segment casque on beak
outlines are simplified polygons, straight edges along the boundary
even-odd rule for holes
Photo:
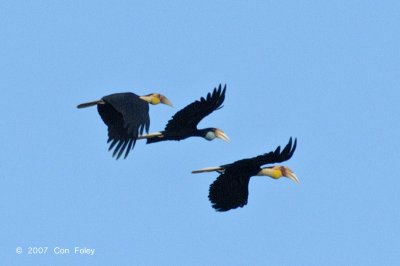
[[[228,136],[221,130],[220,129],[216,129],[214,133],[215,133],[216,138],[219,138],[223,140],[224,141],[228,141],[230,140]]]

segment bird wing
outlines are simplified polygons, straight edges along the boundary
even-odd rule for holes
[[[240,207],[242,207],[247,204],[248,196],[248,188],[249,182],[251,175],[243,175],[239,173],[227,170],[222,174],[210,185],[209,192],[209,199],[212,203],[212,207],[218,211],[226,211]]]
[[[294,140],[294,143],[292,143],[292,138],[290,138],[288,143],[281,152],[280,146],[279,146],[272,152],[266,153],[262,155],[252,158],[255,164],[256,164],[260,167],[263,165],[267,164],[280,163],[284,161],[286,161],[290,159],[294,153],[296,149],[297,143],[297,139]]]
[[[176,113],[172,118],[167,124],[165,128],[165,131],[175,132],[178,131],[182,128],[191,128],[195,129],[200,121],[214,111],[220,109],[223,102],[225,98],[226,84],[222,90],[221,83],[218,88],[214,88],[212,94],[208,93],[206,98],[202,97],[201,99],[191,103]]]
[[[290,159],[294,153],[296,149],[297,143],[297,139],[294,140],[294,144],[292,141],[292,138],[290,138],[288,143],[281,152],[281,146],[279,146],[273,151],[251,158],[239,160],[233,163],[221,166],[227,169],[228,168],[236,168],[238,167],[242,169],[246,168],[249,170],[257,171],[253,174],[256,174],[261,166],[267,164],[279,163]]]
[[[119,93],[106,96],[102,98],[107,104],[98,104],[98,111],[104,122],[108,127],[108,143],[111,143],[109,149],[110,150],[114,148],[113,156],[117,155],[118,160],[125,150],[125,158],[127,157],[130,151],[134,146],[139,135],[143,134],[144,129],[147,133],[150,125],[149,108],[148,103],[142,100],[135,94],[128,92],[130,93]]]

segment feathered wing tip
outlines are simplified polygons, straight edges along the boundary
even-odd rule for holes
[[[297,139],[296,137],[292,146],[292,137],[290,137],[290,139],[288,143],[282,151],[281,154],[282,155],[285,157],[285,160],[289,160],[293,155],[296,149],[297,143]]]
[[[125,150],[124,160],[125,159],[126,159],[130,152],[134,148],[136,141],[136,139],[120,140],[115,140],[110,139],[109,138],[108,143],[111,142],[111,143],[108,150],[110,151],[115,147],[114,151],[112,156],[116,158],[117,161],[123,154]]]
[[[292,138],[291,136],[289,140],[289,141],[283,149],[282,152],[280,146],[277,147],[273,153],[276,159],[276,162],[280,162],[288,160],[292,157],[296,149],[297,145],[297,138],[295,138],[294,143],[293,143]],[[292,142],[293,144],[292,146]]]
[[[93,101],[84,103],[77,105],[77,107],[78,109],[90,107],[98,104],[102,104],[106,103],[102,100],[95,100],[97,101]]]
[[[223,88],[222,88],[222,84],[219,84],[218,88],[219,94],[225,96],[225,95],[227,84],[225,84]],[[221,88],[222,89],[222,93],[221,90]]]
[[[117,158],[115,159],[118,160],[125,152],[124,159],[126,159],[129,154],[131,150],[133,150],[137,140],[141,137],[130,137],[131,138],[121,139],[115,139],[109,138],[107,142],[108,143],[112,142],[111,143],[108,150],[110,151],[111,150],[115,147],[114,151],[112,156]],[[134,132],[134,128],[128,128],[128,134],[133,134],[137,136],[137,134],[142,134],[145,129],[145,125],[140,125],[140,126],[137,133],[132,133]]]
[[[223,90],[221,84],[219,84],[218,89],[218,91],[216,87],[214,90],[213,97],[218,97],[219,104],[217,105],[219,105],[217,109],[215,110],[221,109],[223,107],[222,103],[223,103],[225,99],[226,85],[227,87],[226,83],[223,88]]]
[[[220,95],[224,95],[226,90],[226,85],[227,87],[226,83],[222,89],[222,84],[219,84],[219,86],[214,88],[213,95],[213,96],[217,94]]]
[[[219,86],[214,88],[215,89],[211,92],[209,92],[205,98],[203,97],[200,98],[200,101],[210,101],[214,100],[214,101],[218,102],[216,110],[217,110],[223,107],[221,106],[225,98],[226,86],[227,86],[226,83],[222,89],[222,84],[219,84]]]

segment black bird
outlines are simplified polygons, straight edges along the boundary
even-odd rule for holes
[[[242,207],[247,204],[248,196],[248,187],[251,176],[268,176],[275,179],[278,179],[283,176],[288,178],[299,184],[298,179],[290,168],[283,166],[274,166],[261,168],[262,165],[268,164],[279,163],[290,159],[295,151],[297,143],[297,138],[292,146],[292,138],[291,137],[288,143],[283,150],[278,146],[275,151],[272,151],[256,157],[235,161],[235,162],[217,167],[209,167],[194,171],[191,173],[197,173],[217,171],[221,175],[210,185],[209,194],[209,199],[212,203],[212,207],[218,211],[227,211],[238,207]]]
[[[206,98],[202,98],[188,105],[184,108],[176,113],[169,121],[163,131],[140,136],[139,139],[147,138],[147,144],[161,141],[172,140],[180,141],[189,137],[202,137],[205,139],[210,141],[216,138],[219,138],[225,141],[229,140],[228,136],[221,130],[217,128],[212,128],[198,129],[197,126],[202,119],[212,113],[212,112],[221,108],[225,98],[226,84],[223,89],[220,84],[218,88],[214,88],[213,92],[208,94]]]
[[[105,96],[98,100],[80,104],[76,108],[83,108],[96,105],[101,118],[108,127],[108,139],[107,143],[110,143],[109,150],[115,148],[113,152],[113,157],[117,155],[116,159],[119,159],[125,150],[125,158],[127,157],[130,151],[134,146],[139,135],[143,134],[144,129],[148,133],[150,124],[149,109],[149,103],[155,105],[162,103],[172,107],[171,103],[165,96],[156,93],[140,96],[130,92],[124,93],[117,93]]]

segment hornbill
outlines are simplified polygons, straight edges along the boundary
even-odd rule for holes
[[[292,170],[284,166],[273,166],[261,168],[262,165],[268,164],[279,163],[290,159],[295,151],[297,143],[297,138],[292,146],[292,138],[291,137],[288,143],[283,150],[278,146],[275,150],[256,157],[239,160],[229,164],[222,165],[218,167],[209,167],[194,171],[191,173],[197,173],[217,171],[220,175],[210,186],[208,199],[212,202],[212,207],[218,211],[227,211],[238,207],[242,207],[247,204],[248,196],[248,187],[251,176],[268,176],[274,179],[278,179],[283,176],[288,178],[299,184],[299,180]]]
[[[207,94],[206,98],[201,97],[201,99],[193,102],[176,113],[168,122],[163,132],[162,131],[140,136],[138,139],[147,139],[147,144],[168,140],[174,140],[179,141],[193,136],[201,137],[210,141],[216,138],[219,138],[225,141],[229,140],[228,136],[221,130],[217,128],[212,128],[198,129],[197,126],[202,119],[212,113],[212,112],[221,108],[225,98],[226,84],[222,90],[221,83],[218,88],[214,88],[213,92]]]
[[[118,93],[108,95],[103,97],[99,100],[83,103],[78,105],[77,108],[84,108],[96,105],[101,118],[108,127],[108,139],[107,143],[110,143],[109,150],[114,148],[113,157],[117,155],[116,159],[119,159],[125,150],[125,158],[127,157],[130,151],[134,146],[139,135],[143,134],[144,128],[148,134],[150,124],[149,109],[149,104],[158,105],[156,104],[162,103],[172,107],[172,103],[163,95],[156,93],[140,96],[130,92]]]

